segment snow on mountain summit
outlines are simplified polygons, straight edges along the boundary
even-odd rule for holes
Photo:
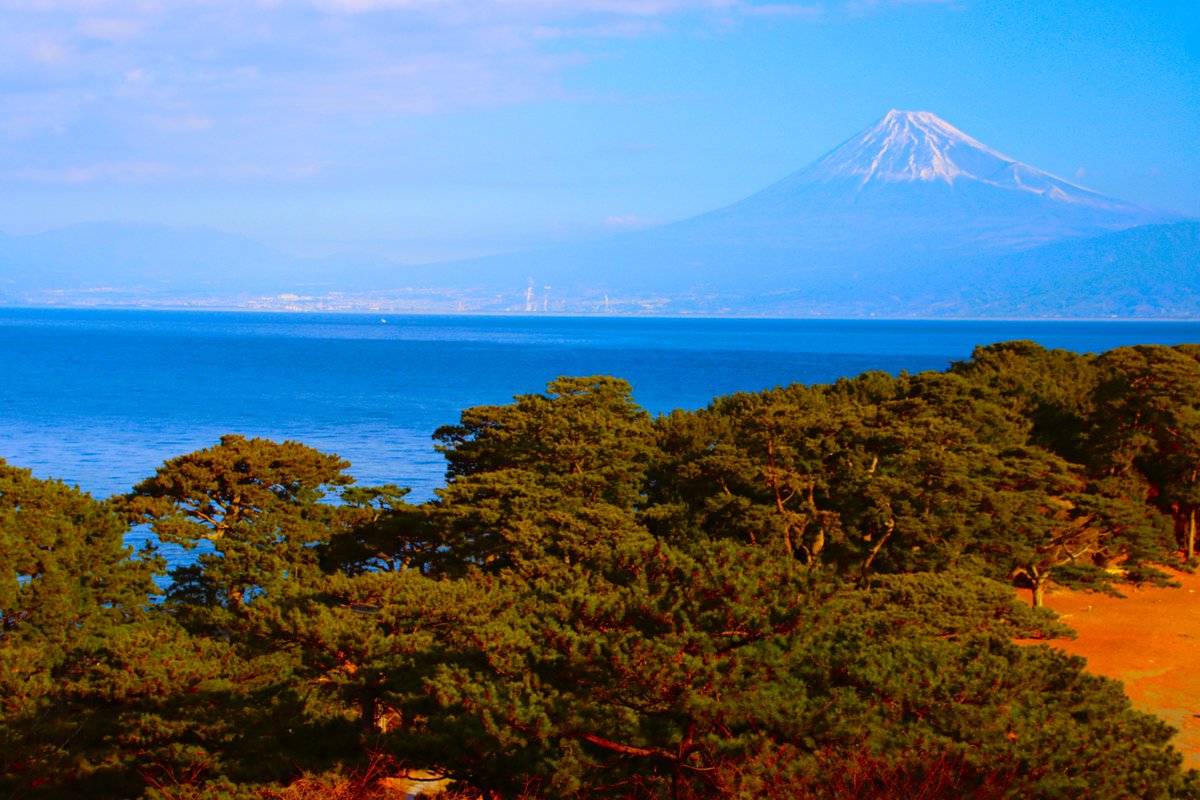
[[[875,212],[893,220],[907,218],[919,228],[918,221],[955,216],[966,227],[1008,228],[1026,242],[1125,228],[1173,217],[1095,192],[1018,161],[991,148],[929,112],[892,110],[872,125],[806,167],[753,195],[718,212],[718,216],[768,215],[813,221],[839,211]],[[1027,237],[1017,229],[1026,229],[1033,234]]]
[[[529,286],[530,276],[565,293],[574,287],[594,298],[642,293],[648,310],[705,309],[714,314],[741,311],[800,314],[919,313],[933,316],[981,308],[1028,309],[1034,306],[1019,299],[1022,282],[1043,286],[1061,263],[1080,277],[1063,277],[1070,290],[1043,288],[1036,302],[1059,313],[1082,306],[1091,281],[1113,287],[1110,255],[1165,270],[1187,262],[1194,250],[1192,228],[1176,226],[1177,216],[1096,194],[995,151],[927,111],[893,111],[814,162],[754,194],[698,216],[594,242],[533,253],[507,254],[462,264],[464,285],[475,285],[484,272],[499,286]],[[905,305],[910,297],[921,297],[922,307]]]
[[[822,253],[845,261],[869,259],[906,252],[950,254],[1023,249],[1066,238],[1095,235],[1145,224],[1175,221],[1176,216],[1096,193],[1002,154],[929,112],[892,110],[873,124],[807,166],[755,194],[716,211],[671,226],[674,238],[702,237],[719,241],[788,248],[793,253]]]
[[[873,181],[943,181],[951,184],[961,175],[977,178],[997,173],[1015,161],[991,149],[929,112],[892,110],[874,125],[826,155],[807,170],[813,178],[826,181],[851,180],[864,184]]]
[[[1041,196],[1054,201],[1110,208],[1132,209],[1131,204],[1101,195],[1016,160],[985,145],[930,112],[891,110],[874,125],[860,133],[794,176],[796,183],[841,185],[843,189],[860,191],[885,184],[910,183],[941,183],[952,187],[964,181]]]

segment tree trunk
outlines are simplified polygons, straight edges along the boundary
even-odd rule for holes
[[[1048,581],[1043,575],[1039,575],[1034,579],[1033,586],[1033,592],[1032,605],[1036,608],[1041,608],[1044,604],[1044,599],[1045,585]]]
[[[1186,552],[1186,558],[1189,562],[1194,559],[1196,547],[1197,521],[1197,513],[1194,506],[1189,513],[1189,519],[1187,528],[1185,552]]]
[[[895,519],[889,519],[885,527],[886,532],[875,544],[869,553],[867,558],[862,566],[862,577],[865,582],[872,564],[874,560],[894,531],[895,523]]]
[[[368,735],[376,733],[377,709],[377,697],[372,693],[360,698],[360,719],[359,724],[361,732]]]
[[[683,797],[684,781],[684,771],[686,763],[694,747],[694,739],[696,727],[696,723],[692,720],[688,725],[679,745],[674,765],[672,780],[671,796],[672,800],[679,800]]]

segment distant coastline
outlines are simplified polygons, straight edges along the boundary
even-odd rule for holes
[[[1193,315],[1169,316],[1130,315],[1092,316],[1021,315],[999,316],[894,314],[874,313],[859,315],[842,315],[815,313],[804,315],[734,312],[724,313],[682,310],[673,313],[659,308],[643,310],[622,310],[614,308],[607,311],[571,310],[529,311],[514,308],[504,309],[433,307],[412,307],[373,301],[335,303],[314,297],[312,305],[269,297],[261,297],[245,302],[184,300],[149,303],[132,301],[108,303],[62,302],[0,302],[0,310],[185,312],[302,314],[309,315],[336,314],[417,316],[421,317],[537,319],[657,319],[839,321],[851,322],[890,321],[935,322],[1036,322],[1191,323],[1200,324],[1200,309]]]

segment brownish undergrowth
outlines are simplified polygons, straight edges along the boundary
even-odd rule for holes
[[[1173,572],[1171,576],[1181,584],[1180,588],[1121,587],[1124,598],[1058,589],[1046,595],[1046,605],[1059,613],[1064,622],[1079,632],[1077,640],[1055,642],[1062,650],[1085,657],[1092,672],[1121,680],[1135,707],[1156,714],[1181,730],[1175,741],[1189,767],[1200,768],[1200,640],[1200,575]]]

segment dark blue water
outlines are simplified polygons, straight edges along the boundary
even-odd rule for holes
[[[0,456],[43,477],[58,477],[102,497],[126,490],[168,458],[211,445],[224,433],[298,439],[351,460],[353,474],[363,483],[394,482],[413,487],[416,499],[427,498],[442,481],[443,463],[429,438],[437,426],[456,421],[461,408],[479,404],[508,402],[515,394],[538,391],[558,375],[610,374],[630,380],[636,400],[652,412],[705,406],[716,395],[799,382],[826,382],[874,368],[890,372],[940,369],[969,356],[975,345],[1019,338],[1033,339],[1047,346],[1095,352],[1126,344],[1200,341],[1200,323],[1126,323],[730,320],[424,316],[329,315],[0,309]]]

